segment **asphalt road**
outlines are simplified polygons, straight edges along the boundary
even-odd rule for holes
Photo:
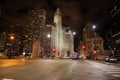
[[[65,60],[60,60],[42,59],[16,59],[10,60],[4,59],[6,60],[0,60],[0,80],[120,80],[120,67],[112,65],[109,65],[101,63],[95,61],[85,60],[69,60],[71,59]]]

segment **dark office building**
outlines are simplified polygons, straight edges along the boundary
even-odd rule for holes
[[[114,2],[110,5],[109,9],[110,23],[111,27],[110,25],[110,31],[111,39],[107,41],[111,41],[111,48],[116,49],[120,51],[120,0],[114,0]]]

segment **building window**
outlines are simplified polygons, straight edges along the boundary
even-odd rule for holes
[[[96,44],[96,40],[94,40],[94,44]]]
[[[99,44],[101,44],[101,41],[99,41]]]
[[[96,44],[98,44],[98,40],[97,39]]]

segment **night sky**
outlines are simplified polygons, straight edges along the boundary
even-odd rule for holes
[[[40,9],[45,9],[47,13],[47,24],[51,24],[53,23],[53,19],[54,13],[57,7],[59,7],[61,10],[62,15],[63,25],[67,27],[71,27],[72,30],[77,32],[77,33],[80,37],[80,32],[82,28],[83,28],[86,23],[86,22],[90,21],[97,26],[97,31],[101,33],[108,27],[109,27],[108,24],[109,19],[108,18],[107,10],[109,6],[113,1],[114,0],[0,0],[0,2],[2,5],[2,12],[0,20],[0,27],[6,27],[10,25],[11,24],[19,23],[23,23],[25,19],[25,17],[28,11],[29,10],[37,8]]]

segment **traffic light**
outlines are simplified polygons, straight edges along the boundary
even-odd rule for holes
[[[110,43],[108,46],[109,50],[111,47]]]
[[[96,49],[95,51],[94,49],[94,53],[97,53]]]
[[[82,49],[85,50],[86,48],[85,44],[84,46],[83,44]]]
[[[111,39],[109,37],[107,40],[107,48],[110,49],[111,49]]]
[[[56,52],[56,48],[53,48],[52,51],[55,52]]]

